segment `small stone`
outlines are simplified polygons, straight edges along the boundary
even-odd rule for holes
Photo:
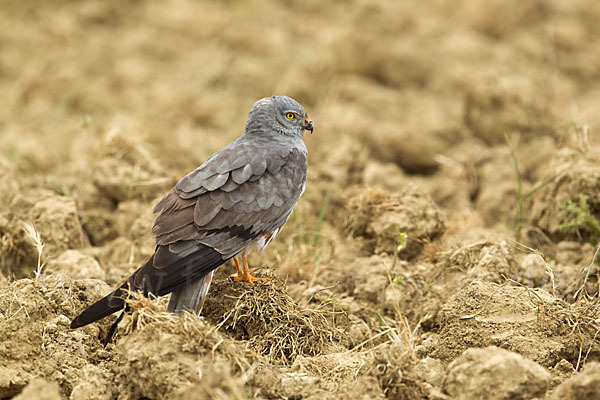
[[[69,318],[62,314],[57,317],[57,323],[62,326],[68,326],[70,325],[70,321]]]
[[[528,286],[533,287],[541,287],[546,281],[550,279],[549,275],[547,273],[547,268],[545,263],[541,256],[537,254],[528,254],[523,257],[521,264],[521,274],[523,278],[527,280]]]
[[[54,333],[56,332],[58,328],[56,324],[52,322],[48,322],[44,327],[45,333]]]

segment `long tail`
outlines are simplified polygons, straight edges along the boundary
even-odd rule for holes
[[[202,309],[208,292],[210,287],[215,269],[204,276],[203,277],[181,287],[172,292],[167,308],[167,311],[176,313],[180,313],[185,310],[199,313]]]
[[[125,298],[127,290],[135,290],[134,281],[137,271],[117,289],[87,308],[71,322],[70,328],[75,329],[87,325],[119,311],[125,307]],[[184,310],[192,311],[199,313],[202,309],[211,284],[213,275],[216,270],[213,270],[201,278],[194,281],[179,288],[172,292],[166,311],[178,313]]]
[[[152,257],[141,267],[130,276],[119,288],[86,309],[72,321],[71,328],[73,329],[87,325],[116,312],[124,308],[127,290],[143,291],[145,295],[151,293],[156,296],[160,296],[173,293],[169,302],[168,311],[177,312],[187,309],[200,312],[212,280],[214,270],[226,261],[219,252],[208,246],[201,244],[195,244],[192,253],[183,251],[178,253],[170,251],[168,246],[158,246]]]
[[[101,319],[118,311],[125,307],[125,302],[124,298],[126,294],[126,290],[130,288],[134,288],[133,281],[137,272],[132,274],[128,280],[124,282],[121,286],[83,311],[79,316],[72,320],[70,327],[72,330],[89,324]]]

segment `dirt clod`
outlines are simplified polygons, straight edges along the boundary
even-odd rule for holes
[[[494,399],[529,399],[544,396],[551,376],[549,372],[540,365],[517,354],[494,346],[490,346],[479,349],[468,349],[448,366],[448,374],[444,382],[444,389],[453,398],[466,400],[483,398]]]
[[[48,260],[46,267],[52,271],[59,271],[69,276],[73,279],[96,279],[105,280],[105,272],[96,259],[91,256],[84,253],[79,250],[67,250],[55,259]]]
[[[55,382],[50,382],[44,379],[40,378],[36,378],[29,383],[19,395],[14,397],[15,400],[26,400],[30,399],[49,400],[58,400],[62,399],[60,392],[60,386]]]
[[[551,238],[555,240],[575,240],[582,242],[592,240],[595,244],[600,238],[600,198],[598,190],[600,186],[600,172],[597,167],[597,161],[584,159],[568,161],[560,166],[562,174],[552,183],[542,189],[540,194],[528,200],[528,207],[531,211],[528,215],[528,220],[530,224],[542,230]]]
[[[95,365],[87,365],[81,370],[81,374],[78,380],[73,383],[73,389],[69,398],[71,400],[84,400],[92,398],[100,400],[106,400],[113,399],[115,396],[114,385],[108,372]]]
[[[376,189],[366,189],[351,199],[348,205],[348,220],[347,228],[354,237],[362,237],[367,245],[366,252],[396,254],[401,243],[400,234],[406,233],[406,241],[400,252],[401,256],[409,258],[417,256],[425,243],[437,239],[443,232],[445,228],[445,216],[428,195],[410,186],[402,189],[398,194],[392,194]]]
[[[580,373],[572,376],[559,385],[553,392],[550,398],[553,400],[567,400],[600,399],[600,364],[596,362],[593,362],[586,365]]]
[[[49,196],[37,202],[31,209],[27,217],[34,227],[39,231],[46,250],[47,255],[58,256],[63,250],[80,248],[85,245],[85,241],[80,223],[78,217],[78,211],[74,200],[64,196]]]
[[[472,131],[475,136],[490,144],[496,144],[504,142],[504,134],[518,132],[529,137],[540,135],[550,135],[554,133],[553,116],[548,108],[549,101],[533,81],[521,76],[508,76],[504,75],[501,79],[486,77],[475,83],[468,91],[465,109],[465,123]]]
[[[0,289],[0,305],[4,311],[0,328],[0,334],[3,338],[1,346],[2,361],[0,395],[4,398],[19,393],[23,387],[33,379],[39,377],[59,383],[63,392],[69,393],[73,387],[74,382],[80,379],[81,371],[102,347],[98,340],[98,327],[87,327],[77,331],[71,331],[68,326],[69,320],[84,303],[80,299],[88,295],[97,296],[96,280],[80,281],[76,284],[62,275],[44,276],[37,280],[22,279]],[[100,281],[105,289],[107,285]]]
[[[576,360],[580,346],[579,338],[571,332],[566,320],[559,316],[570,313],[566,305],[543,290],[509,286],[479,281],[473,281],[450,298],[441,311],[442,324],[439,341],[430,356],[444,360],[452,360],[469,347],[494,345],[516,352],[546,367],[551,367],[561,359]],[[586,341],[589,345],[592,338],[587,336]]]

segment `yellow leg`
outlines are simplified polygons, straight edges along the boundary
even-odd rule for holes
[[[252,276],[252,274],[249,270],[249,267],[247,258],[244,254],[242,257],[243,264],[243,268],[244,276],[247,278]]]
[[[240,264],[240,262],[236,256],[233,257],[234,265],[235,263],[237,273],[230,276],[233,278],[240,277],[241,277],[245,274],[244,273]]]
[[[231,277],[236,280],[240,280],[248,282],[253,285],[255,281],[261,280],[268,281],[271,279],[267,277],[258,277],[254,274],[250,272],[246,255],[242,255],[242,259],[243,269],[237,257],[233,258],[237,270],[237,274],[231,275]]]

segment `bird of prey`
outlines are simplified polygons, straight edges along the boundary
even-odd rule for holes
[[[313,126],[304,109],[298,102],[288,96],[274,96],[258,100],[250,111],[244,134],[212,156],[199,167],[181,179],[176,185],[154,208],[156,217],[152,232],[156,240],[155,253],[118,288],[86,309],[71,322],[71,329],[82,327],[123,309],[127,290],[133,290],[156,296],[171,295],[167,308],[170,312],[192,311],[197,313],[201,310],[215,269],[232,258],[238,271],[234,278],[252,283],[259,279],[248,268],[247,256],[253,248],[261,251],[277,236],[304,191],[307,174],[307,149],[303,140],[303,130],[313,131]],[[113,333],[120,317],[111,329]]]

